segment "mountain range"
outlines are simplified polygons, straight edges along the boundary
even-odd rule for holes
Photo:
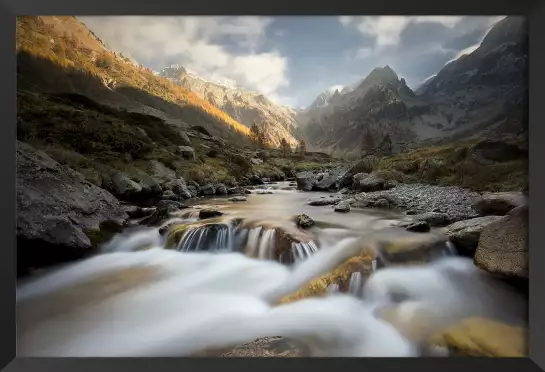
[[[516,133],[524,130],[525,120],[524,115],[527,99],[527,74],[528,52],[526,22],[520,17],[506,17],[491,29],[476,50],[447,64],[434,76],[425,81],[416,91],[411,90],[403,79],[399,77],[390,66],[375,69],[354,88],[332,94],[322,94],[306,109],[298,112],[297,119],[307,140],[319,148],[331,150],[360,151],[368,132],[378,144],[387,133],[395,143],[416,142],[431,140],[447,141],[495,132]]]
[[[517,133],[525,130],[526,121],[528,45],[526,22],[520,17],[506,17],[492,28],[475,51],[451,61],[414,91],[406,83],[390,66],[377,67],[366,77],[342,89],[321,93],[306,109],[294,109],[276,104],[263,95],[241,88],[208,81],[189,72],[181,65],[168,66],[156,73],[107,48],[87,27],[74,17],[19,17],[17,26],[18,70],[18,89],[49,92],[73,92],[85,95],[102,103],[130,111],[156,116],[173,126],[182,129],[197,125],[205,128],[213,135],[236,141],[247,138],[254,122],[262,129],[269,145],[277,147],[284,138],[293,146],[302,138],[310,148],[326,151],[361,152],[369,137],[376,146],[388,135],[396,148],[428,141],[448,141],[495,132]]]

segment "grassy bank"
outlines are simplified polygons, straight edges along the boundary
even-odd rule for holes
[[[471,189],[477,191],[519,191],[527,188],[528,178],[528,161],[527,156],[501,162],[491,162],[485,165],[478,162],[471,156],[471,149],[479,140],[472,140],[462,141],[447,145],[422,148],[403,153],[381,158],[371,156],[360,160],[353,168],[352,173],[376,171],[380,172],[385,178],[405,183],[425,183],[437,185],[454,185]]]

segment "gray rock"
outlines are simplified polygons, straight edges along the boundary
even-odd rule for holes
[[[512,210],[508,214],[497,221],[490,224],[483,229],[480,236],[474,259],[476,265],[489,272],[503,277],[512,278],[528,279],[528,243],[527,239],[528,231],[528,209],[527,205],[522,205]]]
[[[299,190],[306,191],[312,191],[317,183],[316,175],[311,172],[299,172],[301,173],[297,173],[296,178],[297,187]]]
[[[178,178],[165,183],[163,186],[165,190],[169,190],[183,199],[188,199],[192,197],[193,197],[191,192],[185,182],[183,178]]]
[[[348,172],[344,174],[339,181],[339,187],[343,188],[347,188],[352,186],[354,182],[354,175],[355,174]]]
[[[315,222],[307,215],[305,214],[295,215],[295,222],[297,226],[304,229],[309,228],[315,225]]]
[[[162,184],[176,178],[175,172],[171,169],[167,167],[162,163],[156,160],[149,160],[149,167],[148,171],[149,171],[152,178],[158,183]]]
[[[354,186],[357,190],[365,192],[369,192],[381,190],[385,189],[385,181],[377,172],[372,172],[371,174],[361,173],[354,175]]]
[[[165,200],[176,201],[180,200],[180,197],[175,194],[172,190],[167,190],[162,194],[161,199],[161,200]]]
[[[125,199],[132,199],[138,196],[143,190],[142,186],[138,183],[130,179],[125,173],[119,172],[113,177],[112,181],[111,190],[114,194],[120,198]]]
[[[252,158],[250,161],[251,163],[255,165],[259,165],[263,163],[263,160],[262,160],[258,158]]]
[[[181,209],[187,208],[187,206],[180,202],[171,200],[160,200],[158,204],[158,208],[167,207],[169,211],[169,212],[173,212],[177,211]]]
[[[423,221],[419,221],[408,224],[406,227],[407,232],[408,231],[415,232],[429,232],[430,230],[430,226],[427,222]]]
[[[190,146],[192,145],[190,140],[186,132],[182,130],[178,129],[177,132],[179,136],[182,141],[182,144],[185,146]]]
[[[432,212],[429,212],[425,213],[416,215],[413,217],[413,221],[422,221],[426,222],[431,226],[439,227],[441,226],[445,226],[449,223],[449,219],[447,214],[443,213]]]
[[[141,218],[146,217],[152,214],[156,209],[157,208],[143,208],[136,206],[129,206],[125,208],[124,209],[124,210],[128,215],[131,218]]]
[[[350,211],[350,204],[346,202],[339,202],[335,207],[334,211],[337,212],[346,213]]]
[[[389,201],[383,198],[378,200],[374,203],[374,205],[375,207],[380,208],[389,208],[390,206]]]
[[[485,216],[457,222],[448,226],[445,231],[445,233],[455,245],[459,251],[461,253],[465,255],[473,255],[477,247],[482,230],[492,223],[497,221],[503,217],[497,216]]]
[[[243,202],[247,201],[247,198],[242,196],[234,196],[236,197],[232,197],[228,199],[229,201],[238,202]]]
[[[128,216],[116,198],[110,193],[86,181],[83,175],[66,166],[60,164],[41,151],[37,150],[25,143],[17,141],[16,156],[16,205],[17,263],[21,273],[30,267],[41,267],[83,257],[92,253],[92,244],[83,229],[98,229],[101,222],[114,221],[118,223],[124,223]]]
[[[215,193],[218,195],[227,195],[228,193],[227,187],[223,184],[221,183],[214,185],[215,191]]]
[[[262,195],[269,194],[273,194],[273,192],[272,191],[264,190],[260,190],[256,191],[256,194],[260,194]]]
[[[191,198],[194,198],[198,196],[198,188],[193,185],[187,185],[187,188],[191,196]]]
[[[213,209],[204,209],[199,212],[199,218],[202,219],[206,219],[211,218],[218,217],[223,215],[223,213],[217,210]]]
[[[335,197],[331,198],[323,198],[312,200],[307,204],[313,206],[318,206],[333,205],[339,203],[341,200],[342,199],[338,197]]]
[[[179,146],[177,151],[183,158],[191,160],[196,160],[195,151],[192,147],[188,146]]]
[[[521,192],[500,192],[494,193],[486,192],[481,197],[474,205],[473,207],[478,214],[483,215],[505,215],[513,209],[526,203],[526,196]]]
[[[200,188],[199,193],[201,195],[209,196],[211,195],[215,195],[215,188],[213,184],[206,184]]]
[[[319,180],[317,177],[317,181],[314,187],[315,190],[320,191],[324,191],[333,190],[338,188],[337,179],[338,181],[338,175],[333,173],[324,173]]]

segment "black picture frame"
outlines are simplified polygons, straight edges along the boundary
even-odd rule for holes
[[[545,231],[541,225],[545,221],[543,199],[545,173],[541,166],[545,148],[541,143],[545,129],[544,91],[545,57],[545,41],[544,2],[535,0],[461,0],[446,2],[427,0],[350,1],[344,0],[313,2],[276,0],[271,2],[210,0],[183,2],[172,0],[145,1],[141,0],[123,1],[98,0],[82,2],[67,0],[2,0],[0,15],[2,80],[0,84],[1,100],[0,149],[3,175],[0,207],[2,243],[0,247],[0,293],[3,304],[0,308],[0,338],[4,346],[0,347],[0,367],[8,371],[46,371],[57,372],[68,370],[107,372],[111,370],[149,371],[237,370],[289,371],[339,369],[395,371],[437,371],[492,370],[496,372],[521,370],[534,371],[545,369],[545,309],[544,302],[545,250],[543,246]],[[143,15],[358,15],[512,15],[527,15],[530,24],[529,105],[529,130],[531,134],[529,146],[530,218],[529,239],[530,249],[529,358],[416,358],[412,359],[354,358],[256,358],[252,359],[194,358],[16,358],[15,270],[16,266],[15,218],[16,213],[14,171],[15,165],[16,101],[15,17],[19,15],[129,15]]]

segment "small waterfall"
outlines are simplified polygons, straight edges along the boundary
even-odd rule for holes
[[[294,260],[297,261],[303,260],[309,257],[319,249],[313,241],[308,241],[310,242],[296,242],[292,243],[292,251],[294,256]]]
[[[275,236],[276,232],[274,229],[266,229],[262,231],[259,247],[258,256],[259,259],[268,259],[272,258],[272,250],[275,248],[276,242]]]
[[[348,293],[349,293],[357,297],[360,297],[362,293],[363,285],[363,278],[361,272],[353,272],[350,277],[349,282]]]
[[[377,269],[377,260],[376,258],[372,260],[372,272],[375,272]]]
[[[233,241],[234,229],[230,224],[222,223],[220,224],[215,224],[191,227],[183,236],[181,239],[177,249],[182,252],[197,251],[213,251],[218,250],[229,251],[233,250]]]
[[[255,227],[257,228],[250,229],[248,232],[247,245],[247,250],[248,248],[247,254],[251,257],[255,257],[257,253],[262,227]]]
[[[457,250],[453,243],[449,241],[447,241],[446,244],[446,248],[445,250],[447,254],[445,255],[450,256],[455,256],[458,254],[457,251]]]

